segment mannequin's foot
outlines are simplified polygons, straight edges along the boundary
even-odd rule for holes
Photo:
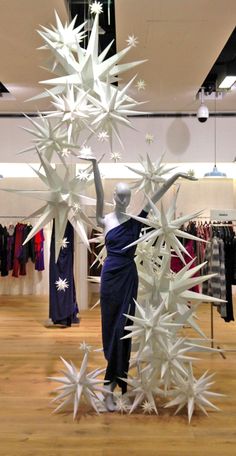
[[[114,394],[113,393],[114,390],[116,386],[116,383],[111,383],[107,385],[106,384],[104,388],[108,391],[108,394],[105,396],[104,401],[105,406],[108,411],[111,412],[117,411],[117,407]]]

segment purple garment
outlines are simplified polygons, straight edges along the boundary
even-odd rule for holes
[[[116,382],[122,389],[123,394],[126,390],[128,385],[120,378],[126,378],[128,374],[131,344],[131,339],[120,340],[126,333],[124,327],[133,323],[123,314],[134,315],[135,309],[135,305],[134,300],[137,296],[138,282],[138,277],[136,265],[134,261],[136,246],[123,250],[123,248],[138,239],[143,224],[134,219],[130,219],[109,231],[105,238],[105,243],[107,250],[107,257],[102,268],[100,298],[101,296],[102,331],[104,355],[108,362],[105,379],[111,382]],[[147,217],[147,213],[143,211],[138,215],[141,217]]]
[[[44,264],[44,233],[42,228],[40,231],[36,233],[34,237],[35,253],[35,270],[39,271],[43,271],[45,269]]]

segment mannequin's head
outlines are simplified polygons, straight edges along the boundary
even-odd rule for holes
[[[124,211],[128,206],[130,202],[131,196],[131,190],[128,184],[124,183],[120,182],[122,183],[118,183],[115,187],[113,197],[116,208],[117,208],[122,211]]]

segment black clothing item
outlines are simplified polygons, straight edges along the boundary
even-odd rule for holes
[[[0,266],[1,276],[6,276],[8,275],[7,260],[7,243],[8,233],[7,228],[0,225]]]

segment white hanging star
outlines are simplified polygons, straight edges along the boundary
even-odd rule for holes
[[[146,83],[143,79],[139,79],[136,84],[135,87],[139,90],[137,91],[144,90],[146,89]]]
[[[92,128],[105,130],[109,134],[110,145],[112,141],[112,134],[114,134],[123,148],[124,148],[120,135],[118,126],[123,125],[133,129],[130,119],[127,117],[141,112],[136,111],[137,106],[143,104],[143,102],[137,102],[133,99],[127,96],[127,92],[134,79],[133,77],[121,91],[119,89],[111,84],[109,78],[106,84],[98,82],[98,89],[97,91],[98,99],[94,98],[91,100],[94,104],[96,109],[93,110],[94,119],[91,124]],[[90,101],[90,96],[88,93],[88,98]]]
[[[65,292],[68,287],[69,289],[69,284],[67,279],[62,279],[59,277],[57,281],[55,283],[57,290],[58,291],[63,291]]]
[[[39,122],[37,122],[31,118],[26,115],[25,116],[31,123],[35,129],[33,130],[29,128],[25,127],[20,127],[35,137],[32,139],[33,145],[21,151],[20,154],[37,148],[39,152],[43,153],[46,159],[50,162],[55,151],[61,160],[65,154],[65,150],[67,154],[72,153],[74,154],[73,149],[77,149],[79,146],[73,144],[68,142],[68,132],[63,128],[61,128],[61,123],[57,123],[57,124],[53,126],[48,118],[39,113]]]
[[[58,382],[63,385],[55,390],[60,392],[57,397],[51,402],[60,402],[60,403],[54,412],[58,411],[72,403],[74,404],[73,419],[75,419],[77,415],[82,395],[98,414],[99,412],[96,402],[100,400],[98,392],[103,392],[107,394],[107,390],[97,385],[103,383],[103,380],[96,378],[104,371],[102,370],[96,369],[89,373],[87,373],[88,356],[88,352],[85,353],[79,372],[72,362],[69,363],[61,357],[61,359],[67,369],[63,372],[65,377],[50,377],[50,380]]]
[[[137,37],[136,37],[133,35],[129,35],[127,40],[126,41],[128,44],[128,46],[135,47],[137,46],[139,42]]]
[[[127,166],[131,171],[139,175],[140,177],[132,186],[133,188],[137,188],[138,191],[144,190],[146,194],[153,194],[159,187],[160,183],[166,182],[164,176],[176,167],[167,168],[165,164],[161,162],[163,161],[164,153],[157,162],[152,162],[148,153],[146,155],[146,161],[141,155],[140,157],[141,171],[140,169]]]
[[[91,14],[99,14],[103,12],[103,7],[101,2],[94,1],[89,7],[90,9]]]
[[[154,135],[150,133],[146,133],[145,138],[146,143],[150,145],[151,144],[154,142]]]
[[[129,216],[152,228],[152,230],[148,232],[137,240],[125,248],[136,245],[144,240],[157,240],[155,248],[156,248],[156,254],[160,256],[160,250],[165,245],[169,253],[173,249],[185,265],[185,260],[182,253],[188,256],[190,255],[178,239],[178,237],[185,239],[190,239],[199,241],[203,241],[203,240],[184,231],[180,230],[181,226],[188,221],[199,216],[200,212],[185,216],[175,219],[176,200],[179,192],[177,190],[170,207],[166,212],[161,203],[161,212],[153,203],[150,198],[146,195],[153,213],[152,219],[139,217],[132,215]]]
[[[67,124],[68,141],[71,141],[73,130],[75,130],[74,134],[82,131],[83,129],[88,128],[88,121],[90,117],[92,106],[88,101],[86,92],[72,84],[70,86],[68,83],[65,94],[59,95],[55,95],[52,91],[48,91],[48,92],[52,99],[52,103],[56,110],[47,114],[47,117],[55,117],[61,119],[61,124]]]
[[[106,133],[108,132],[104,130],[98,133],[98,140],[102,142],[107,141],[108,141],[109,137],[108,133]]]
[[[41,27],[43,31],[38,31],[42,38],[47,42],[48,40],[55,45],[55,48],[60,50],[68,54],[68,50],[72,52],[76,52],[78,43],[82,42],[86,35],[86,34],[82,29],[84,28],[85,22],[74,29],[74,26],[76,21],[76,17],[73,18],[72,22],[68,25],[66,21],[65,26],[63,26],[57,13],[55,11],[56,23],[56,27],[52,25],[52,29],[42,26]],[[40,49],[50,49],[47,43],[46,45],[41,47]]]
[[[198,379],[195,378],[192,371],[192,367],[190,366],[188,374],[189,375],[183,376],[176,374],[176,385],[173,392],[174,399],[165,405],[165,407],[171,407],[175,405],[179,405],[175,413],[176,415],[186,404],[188,408],[188,419],[190,423],[192,415],[195,408],[197,407],[201,409],[206,416],[207,414],[206,407],[215,410],[219,411],[219,408],[212,404],[209,400],[210,397],[216,397],[223,396],[222,394],[211,392],[210,393],[209,388],[214,382],[210,381],[214,374],[207,376],[207,371]]]
[[[116,163],[116,162],[120,161],[122,157],[121,153],[117,152],[111,152],[110,157],[110,159]]]
[[[61,249],[63,250],[68,247],[68,246],[70,243],[67,239],[67,237],[65,237],[60,241],[58,241],[59,244]]]

